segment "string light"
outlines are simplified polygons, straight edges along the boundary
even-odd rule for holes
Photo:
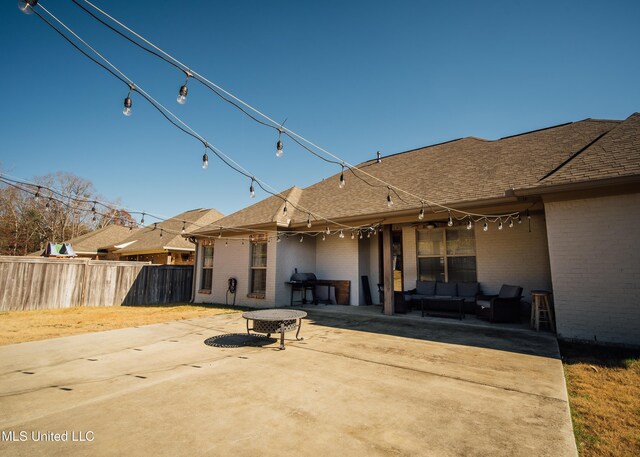
[[[287,208],[287,200],[285,200],[284,203],[283,211],[283,215],[286,216],[288,211]]]
[[[508,227],[511,228],[513,228],[514,224],[513,221],[514,220],[510,218],[509,221]]]
[[[250,198],[255,198],[255,192],[253,184],[255,180],[252,177],[250,188]]]
[[[278,130],[279,131],[278,140],[276,146],[276,157],[278,158],[282,157],[283,153],[283,143],[281,139],[281,134],[282,136],[283,131],[280,127]]]
[[[376,163],[380,164],[381,162],[381,152],[379,151],[377,151],[377,156]]]
[[[302,243],[304,240],[304,235],[301,235],[300,239],[300,243]]]
[[[280,243],[281,241],[281,237],[279,234],[277,237],[277,243]]]
[[[154,232],[157,228],[157,223],[154,223],[153,230]]]
[[[344,165],[342,165],[342,169],[341,174],[339,180],[339,188],[342,189],[345,187],[344,169]]]
[[[228,241],[226,239],[225,241],[225,247],[229,246],[228,245]]]
[[[34,196],[34,199],[37,200],[39,199],[40,195],[41,186],[37,186],[37,188],[36,192]]]
[[[421,208],[419,212],[418,219],[423,221],[425,213],[424,208],[424,203],[425,202],[421,201]]]
[[[503,229],[503,225],[502,220],[500,220],[498,226],[498,230],[502,230]]]
[[[322,241],[325,241],[326,238],[324,232],[322,235]]]
[[[160,235],[158,236],[163,237],[163,230],[161,227],[160,231]]]
[[[89,2],[85,0],[86,3],[103,15],[159,52],[158,53],[127,36],[120,34],[133,44],[162,59],[166,62],[191,76],[224,100],[232,105],[256,122],[279,131],[279,138],[283,133],[292,138],[297,137],[300,141],[295,141],[314,155],[326,161],[337,163],[340,158],[296,133],[284,128],[283,123],[276,127],[277,123],[272,119],[252,106],[237,97],[199,74],[191,70],[184,64],[124,24]],[[385,185],[390,186],[385,181],[343,161],[341,162],[352,169],[356,169],[365,175]],[[75,5],[83,9],[95,19],[118,33],[121,33],[105,23],[77,2],[73,1]],[[337,160],[335,161],[325,159],[311,147]],[[398,190],[413,197],[419,198],[408,191],[393,186]],[[247,110],[249,110],[268,122],[261,121]],[[450,209],[445,206],[433,202],[431,203],[444,209]],[[377,163],[381,162],[380,151],[377,151]],[[473,213],[464,213],[472,217]],[[308,146],[304,145],[300,142],[305,142]],[[486,215],[475,215],[486,217]]]
[[[28,15],[33,14],[33,8],[37,5],[38,1],[39,0],[19,0],[18,3],[18,7],[21,12]]]
[[[387,204],[388,207],[392,207],[393,205],[393,203],[390,192],[390,187],[388,187]]]
[[[311,220],[311,216],[312,215],[308,214],[307,225],[306,223],[307,228],[311,228],[312,226]]]
[[[359,239],[363,239],[363,234],[360,230],[358,231],[359,235]]]
[[[518,214],[517,223],[520,224],[522,223],[522,220],[520,214]]]
[[[448,227],[452,227],[454,224],[452,217],[450,212],[449,211],[449,215],[448,222],[447,223]]]
[[[186,232],[186,221],[183,221],[183,225],[181,231],[181,233],[183,236]]]
[[[95,213],[96,211],[96,203],[94,200],[93,205],[92,210],[91,208],[92,213]]]
[[[124,116],[128,117],[131,116],[132,112],[132,101],[130,97],[131,91],[132,89],[131,86],[129,92],[127,96],[124,100],[124,107],[122,112]]]
[[[330,233],[331,233],[329,228],[327,225],[325,232],[328,236]]]
[[[485,220],[483,227],[483,231],[486,231],[484,232],[488,231],[488,224]]]
[[[341,229],[339,233],[339,238],[344,239],[344,238],[345,237],[343,232]]]
[[[355,238],[355,234],[352,230],[351,237],[351,239],[354,240]]]
[[[202,168],[204,169],[208,169],[209,164],[209,160],[208,155],[206,151],[207,147],[206,143],[205,146],[205,153],[203,154],[202,161]]]
[[[145,214],[143,211],[141,219],[141,225],[144,225],[144,220]]]
[[[471,230],[473,226],[473,224],[471,218],[469,217],[468,221],[466,226],[467,230]]]
[[[177,99],[177,102],[182,105],[186,104],[188,91],[187,85],[189,78],[190,75],[187,73],[186,79],[184,84],[180,87],[179,92]]]

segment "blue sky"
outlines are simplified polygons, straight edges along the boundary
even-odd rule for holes
[[[461,137],[476,136],[491,139],[584,118],[623,119],[640,108],[640,37],[640,1],[494,1],[490,2],[438,1],[189,1],[113,1],[95,0],[96,4],[202,74],[275,119],[288,121],[285,125],[353,164],[372,158],[377,150],[390,154]],[[99,192],[111,201],[119,198],[123,206],[167,216],[198,207],[214,207],[227,214],[253,203],[247,191],[250,183],[212,158],[208,171],[201,168],[202,145],[172,127],[139,97],[133,96],[133,116],[126,118],[121,114],[126,87],[69,46],[34,15],[20,14],[13,0],[0,4],[0,45],[3,106],[0,127],[0,166],[6,173],[25,178],[67,170],[92,181]],[[274,131],[258,125],[192,81],[186,106],[174,102],[184,78],[181,72],[139,50],[93,21],[69,0],[41,0],[43,5],[96,47],[133,80],[231,157],[275,188],[304,187],[340,171],[336,166],[325,164],[285,139],[285,156],[276,160]]]

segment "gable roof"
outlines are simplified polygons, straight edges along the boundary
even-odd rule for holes
[[[181,232],[184,225],[186,232],[191,232],[223,217],[222,213],[214,209],[204,209],[200,208],[184,212],[164,221],[149,225],[138,230],[138,232],[123,240],[115,247],[120,247],[115,252],[122,255],[129,255],[141,252],[162,252],[171,249],[195,251],[193,244],[182,236]],[[162,230],[162,236],[159,235]]]
[[[99,249],[107,249],[112,248],[117,244],[136,233],[138,229],[130,229],[127,227],[119,225],[108,225],[102,228],[74,238],[65,242],[72,246],[76,253],[89,255],[87,254],[97,255]]]
[[[438,144],[383,157],[380,164],[373,160],[358,164],[358,168],[383,181],[393,183],[411,194],[390,192],[394,205],[387,208],[387,186],[356,170],[345,170],[346,187],[338,189],[339,173],[301,190],[297,200],[300,206],[331,219],[350,218],[390,214],[398,211],[421,208],[420,198],[451,206],[462,206],[472,203],[504,198],[507,191],[540,186],[543,181],[576,179],[589,181],[603,179],[621,172],[640,175],[638,128],[640,117],[635,113],[625,121],[588,119],[559,125],[494,140],[487,140],[469,137]],[[271,197],[220,220],[218,227],[211,226],[195,233],[209,233],[220,226],[229,227],[249,227],[274,222],[273,211],[283,202],[276,197]],[[307,212],[298,211],[289,213],[292,225],[306,222]]]

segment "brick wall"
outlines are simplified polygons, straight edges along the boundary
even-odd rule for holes
[[[527,218],[523,216],[521,224],[515,223],[513,228],[509,228],[505,223],[503,230],[497,230],[497,224],[490,224],[487,232],[483,231],[482,224],[475,224],[477,274],[484,293],[491,294],[497,294],[502,284],[517,285],[523,287],[523,300],[531,302],[530,290],[535,289],[551,289],[551,279],[546,228],[544,215],[535,214],[531,216],[531,233]]]
[[[358,239],[350,240],[350,234],[345,234],[345,238],[341,239],[337,235],[327,236],[325,241],[322,241],[321,237],[317,237],[316,242],[316,274],[319,279],[346,280],[351,280],[350,305],[358,305],[360,301],[359,295],[360,287],[359,264],[358,247]]]
[[[557,202],[545,202],[551,269],[554,288],[554,298],[559,337],[621,344],[640,345],[640,194],[625,195]]]
[[[532,215],[530,233],[527,219],[525,217],[521,225],[516,223],[512,229],[505,224],[503,230],[497,230],[497,224],[489,224],[489,231],[483,232],[481,224],[475,224],[477,278],[484,293],[491,294],[498,293],[502,283],[523,286],[524,300],[530,301],[530,289],[551,289],[551,280],[544,215]],[[415,227],[405,226],[403,232],[404,290],[414,289],[417,276],[416,233]]]

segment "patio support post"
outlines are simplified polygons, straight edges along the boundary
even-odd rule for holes
[[[394,286],[392,254],[392,225],[383,225],[382,240],[383,276],[384,298],[383,311],[385,315],[394,315]]]

